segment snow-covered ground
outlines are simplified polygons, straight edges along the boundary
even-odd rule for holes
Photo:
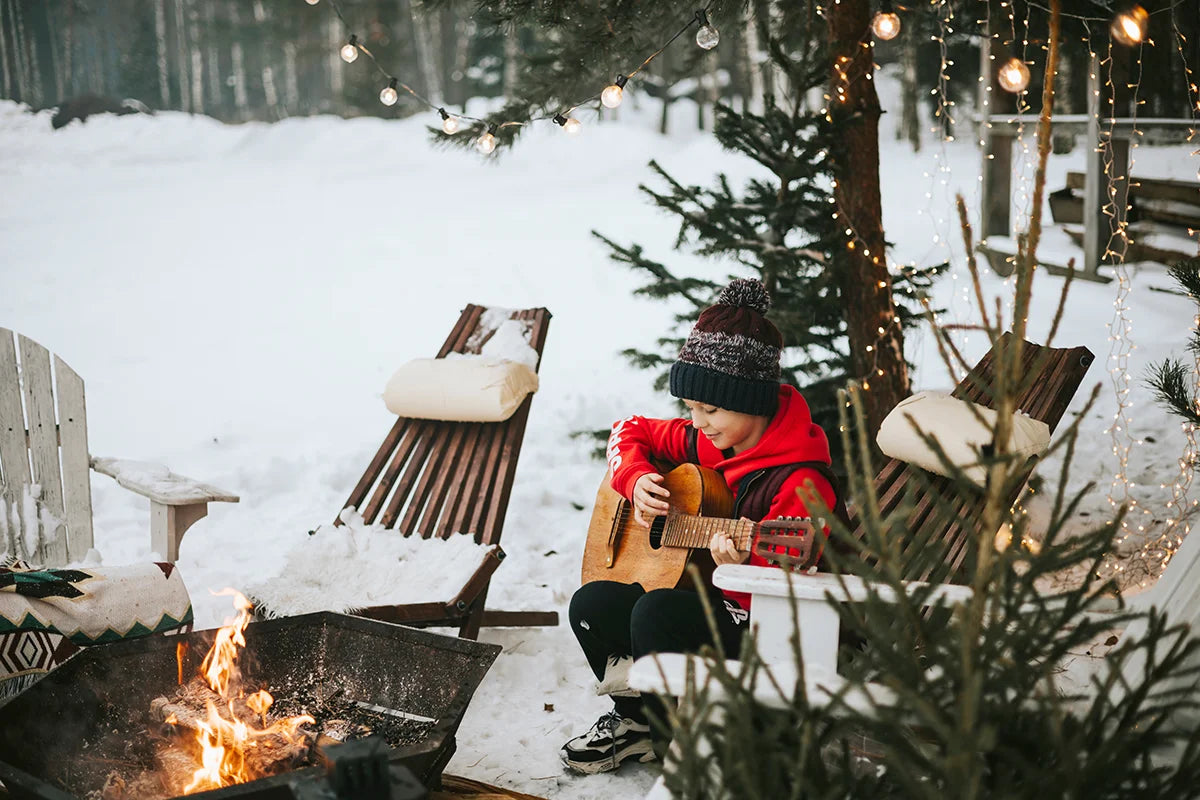
[[[310,529],[332,520],[392,422],[379,397],[392,370],[410,358],[432,355],[466,302],[513,307],[547,306],[554,314],[505,529],[507,559],[494,580],[489,604],[502,608],[556,608],[561,612],[575,587],[589,509],[604,468],[571,432],[602,427],[630,413],[671,414],[672,404],[616,354],[667,332],[673,307],[631,296],[640,279],[611,261],[589,231],[644,245],[648,254],[682,271],[722,278],[735,268],[671,250],[677,224],[648,206],[637,190],[653,157],[682,182],[706,184],[718,170],[740,184],[756,167],[721,151],[709,134],[684,128],[696,112],[678,103],[676,135],[656,134],[657,108],[623,109],[621,119],[569,138],[549,124],[532,130],[516,151],[495,162],[429,147],[423,117],[400,122],[322,117],[235,126],[181,114],[97,118],[52,133],[48,113],[32,115],[5,101],[0,111],[0,325],[32,337],[63,357],[86,380],[91,453],[153,461],[241,494],[240,505],[218,504],[184,538],[179,564],[193,595],[199,627],[218,626],[230,610],[229,599],[209,593],[273,576]],[[654,766],[626,765],[617,776],[574,777],[559,767],[558,747],[606,709],[568,628],[488,630],[481,637],[505,648],[469,708],[449,771],[555,798],[639,797],[656,776]],[[979,158],[970,134],[914,154],[886,130],[882,138],[884,219],[895,262],[933,263],[953,256],[955,269],[937,288],[948,321],[971,321],[968,283],[952,202],[956,190],[977,210]],[[1137,501],[1164,520],[1184,441],[1178,425],[1154,405],[1141,383],[1147,364],[1181,348],[1195,309],[1188,299],[1150,289],[1169,285],[1161,266],[1129,267],[1131,435],[1137,439],[1127,469]],[[1089,346],[1098,357],[1084,386],[1103,383],[1098,404],[1086,421],[1072,483],[1098,482],[1084,509],[1092,520],[1109,509],[1108,488],[1118,466],[1109,432],[1118,401],[1107,361],[1118,285],[1081,284],[1074,287],[1057,343]],[[102,476],[93,477],[97,548],[106,564],[150,558],[146,503]],[[1197,159],[1181,147],[1135,150],[1136,175],[1194,177]],[[908,342],[920,389],[950,385],[929,334],[917,333]],[[1062,280],[1039,274],[1030,338],[1044,338]],[[1051,158],[1049,188],[1083,162],[1079,152]],[[1023,213],[1033,168],[1018,167],[1016,212]],[[1043,253],[1063,252],[1067,239],[1051,232]],[[1003,294],[1005,282],[985,269],[985,290]],[[984,345],[979,335],[965,346],[976,357]]]

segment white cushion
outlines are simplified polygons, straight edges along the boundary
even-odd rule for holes
[[[982,448],[991,444],[997,415],[993,409],[939,393],[922,392],[902,401],[890,412],[881,425],[877,438],[878,447],[886,455],[944,476],[948,472],[934,451],[919,436],[916,429],[937,440],[949,460],[964,471],[973,482],[982,487],[986,481],[986,470],[980,462]],[[1026,457],[1040,456],[1046,449],[1050,440],[1049,426],[1018,411],[1014,416],[1009,452]]]
[[[538,375],[528,364],[481,355],[439,359],[431,358],[413,360],[399,368],[388,381],[383,397],[389,411],[404,417],[457,421],[496,422],[508,419],[515,411],[527,394],[538,389]]]

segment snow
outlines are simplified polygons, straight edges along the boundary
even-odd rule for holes
[[[178,113],[93,118],[52,133],[48,117],[0,102],[0,323],[37,340],[65,359],[86,380],[90,451],[155,462],[240,494],[241,504],[214,504],[182,541],[179,565],[192,594],[199,627],[217,626],[230,613],[230,600],[213,592],[258,583],[283,570],[291,551],[315,544],[307,531],[333,519],[392,423],[378,393],[397,364],[434,354],[466,302],[513,309],[546,306],[553,315],[502,541],[508,557],[497,571],[488,599],[492,608],[558,609],[565,623],[556,629],[485,630],[481,638],[504,648],[468,710],[449,771],[538,795],[575,800],[642,796],[657,774],[654,765],[627,765],[615,776],[576,777],[562,772],[557,749],[607,709],[565,621],[566,604],[575,589],[590,505],[605,468],[573,432],[601,428],[632,413],[670,415],[673,403],[617,354],[667,334],[681,305],[634,297],[640,278],[611,261],[591,230],[644,249],[680,272],[721,280],[740,268],[672,250],[678,222],[650,207],[638,189],[652,157],[685,185],[708,183],[719,169],[737,186],[761,168],[721,151],[708,133],[694,130],[695,106],[681,100],[672,107],[673,135],[659,137],[657,104],[628,102],[617,121],[598,125],[585,116],[583,136],[567,138],[554,126],[534,126],[514,152],[488,164],[473,154],[430,148],[423,118],[395,121],[320,117],[231,126]],[[1071,484],[1098,483],[1081,507],[1080,525],[1107,514],[1117,448],[1133,443],[1127,471],[1150,532],[1176,512],[1166,507],[1185,442],[1178,424],[1155,407],[1141,381],[1149,362],[1180,355],[1195,308],[1187,298],[1145,289],[1169,285],[1160,265],[1130,265],[1127,306],[1134,348],[1127,356],[1132,417],[1128,429],[1110,434],[1122,378],[1109,375],[1110,331],[1119,283],[1073,285],[1057,344],[1088,346],[1098,358],[1070,409],[1079,414],[1093,384],[1101,384],[1098,402],[1086,417]],[[980,161],[969,133],[914,154],[886,128],[881,135],[884,221],[896,263],[954,263],[934,297],[947,322],[970,323],[973,305],[952,198],[960,190],[978,219]],[[145,501],[101,476],[92,480],[97,550],[108,565],[151,558]],[[1189,178],[1198,161],[1186,146],[1136,148],[1132,158],[1137,176]],[[947,389],[953,384],[928,333],[915,333],[906,342],[918,389]],[[1039,273],[1029,337],[1044,340],[1063,281]],[[1016,159],[1014,219],[1027,215],[1033,169]],[[1048,188],[1056,188],[1084,159],[1079,150],[1050,160]],[[1008,284],[983,267],[985,294],[1005,296]],[[967,358],[983,354],[983,336],[963,333]],[[1047,232],[1046,252],[1074,247],[1063,233]],[[1045,518],[1047,501],[1034,497],[1030,513]],[[896,95],[889,77],[878,80],[885,99]],[[1058,464],[1041,467],[1052,481]]]
[[[378,524],[368,525],[354,509],[344,509],[341,516],[344,526],[322,525],[288,554],[278,576],[240,587],[270,618],[292,616],[326,610],[345,613],[372,606],[427,602],[449,603],[474,573],[492,548],[479,545],[469,536],[424,539],[418,536],[405,537]]]

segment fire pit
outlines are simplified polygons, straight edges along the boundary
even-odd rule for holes
[[[313,716],[317,730],[336,728],[334,738],[355,739],[359,733],[382,737],[391,749],[389,761],[409,768],[426,786],[434,787],[455,748],[454,736],[471,697],[501,648],[371,620],[327,612],[250,624],[246,631],[246,648],[239,661],[247,687],[268,688],[280,712]],[[210,630],[177,636],[144,638],[86,649],[0,709],[0,779],[15,797],[66,800],[96,797],[116,770],[154,770],[158,723],[150,711],[156,698],[172,696],[179,687],[181,663],[184,682],[196,673],[214,635]],[[286,773],[203,793],[203,797],[292,798],[288,785],[307,774],[315,780],[325,774],[322,766],[304,766]]]

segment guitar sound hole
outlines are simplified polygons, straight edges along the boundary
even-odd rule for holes
[[[653,520],[649,533],[649,541],[652,549],[659,549],[662,545],[662,535],[666,520],[666,516],[656,516]]]

